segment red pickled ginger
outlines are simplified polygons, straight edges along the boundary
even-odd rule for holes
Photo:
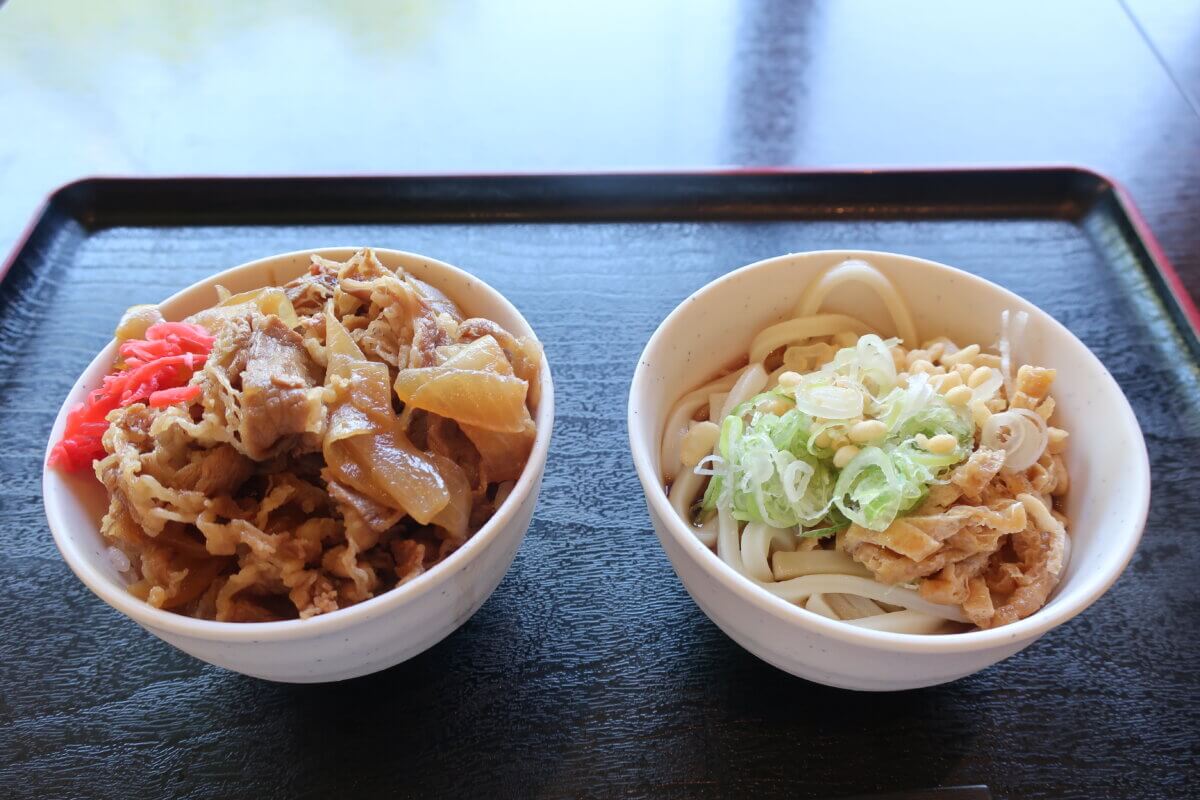
[[[49,465],[68,471],[82,470],[106,454],[101,440],[108,427],[107,415],[114,409],[141,402],[157,407],[191,402],[199,396],[201,387],[188,385],[194,373],[203,366],[215,340],[202,326],[179,322],[161,322],[148,327],[144,340],[126,340],[118,349],[122,369],[105,377],[101,387],[88,394],[87,399],[68,413],[63,436],[50,452]]]

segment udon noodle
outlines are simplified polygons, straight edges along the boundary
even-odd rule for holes
[[[908,306],[888,278],[866,262],[852,259],[825,271],[804,290],[793,317],[765,328],[753,338],[743,364],[683,394],[669,414],[662,444],[662,467],[674,510],[721,560],[761,588],[821,616],[874,630],[921,634],[997,627],[1028,616],[1043,606],[1062,575],[1071,546],[1062,505],[1070,482],[1063,456],[1068,432],[1050,424],[1056,405],[1049,393],[1055,370],[1018,362],[1024,313],[1002,315],[1002,332],[994,351],[941,336],[921,342]],[[897,338],[883,339],[856,317],[822,310],[827,296],[849,283],[877,294],[889,314]]]

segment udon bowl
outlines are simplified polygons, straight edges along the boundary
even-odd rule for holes
[[[653,333],[636,367],[629,396],[628,427],[634,464],[643,487],[652,525],[679,578],[704,613],[743,648],[784,671],[824,685],[861,690],[900,690],[944,683],[971,674],[1014,654],[1093,604],[1121,574],[1141,537],[1149,505],[1149,464],[1140,427],[1122,391],[1100,361],[1064,326],[1026,300],[986,280],[951,267],[918,258],[880,252],[824,251],[787,255],[754,263],[713,281],[683,301]],[[1057,368],[1055,423],[1071,432],[1066,458],[1072,482],[1066,501],[1073,547],[1063,578],[1043,608],[1027,618],[995,629],[938,635],[918,635],[871,630],[828,619],[781,599],[745,579],[708,549],[673,511],[664,488],[659,452],[666,418],[677,398],[744,354],[754,335],[768,325],[789,317],[806,285],[823,270],[852,257],[867,260],[891,280],[908,303],[922,340],[945,334],[957,341],[989,344],[998,340],[1002,310],[1025,311],[1030,316],[1018,351],[1022,361]],[[822,309],[859,317],[887,336],[895,333],[884,306],[868,289],[847,285],[834,290]]]
[[[70,474],[47,468],[43,475],[43,496],[48,522],[56,543],[71,569],[97,596],[159,638],[201,660],[251,676],[283,682],[320,682],[341,680],[382,670],[419,654],[452,633],[477,611],[502,580],[529,526],[543,475],[553,420],[554,396],[548,365],[543,361],[540,377],[541,399],[534,418],[538,429],[530,458],[514,489],[492,518],[456,552],[409,582],[356,605],[305,620],[239,623],[195,619],[152,607],[127,591],[125,581],[109,560],[98,525],[107,504],[105,489],[90,473]],[[490,318],[520,337],[534,335],[527,321],[506,298],[478,278],[443,262],[407,252],[375,249],[376,254],[387,267],[401,267],[447,294],[469,314]],[[177,320],[215,303],[217,283],[236,293],[288,281],[306,271],[311,252],[336,260],[347,260],[358,248],[343,247],[299,251],[253,261],[190,286],[159,305],[166,319]],[[96,356],[69,393],[51,431],[50,445],[61,438],[67,411],[99,384],[113,363],[116,343],[110,343]]]

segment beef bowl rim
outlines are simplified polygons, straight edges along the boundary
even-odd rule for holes
[[[792,253],[764,259],[724,274],[689,295],[658,325],[639,357],[631,384],[627,420],[633,462],[650,508],[659,516],[672,537],[710,577],[767,613],[795,625],[796,629],[879,650],[912,653],[959,653],[983,650],[1019,640],[1029,643],[1088,608],[1112,586],[1127,566],[1141,538],[1149,510],[1150,490],[1150,467],[1148,454],[1137,418],[1114,377],[1094,353],[1053,316],[1022,297],[982,277],[942,263],[895,253],[865,250],[824,250]],[[644,426],[640,398],[655,391],[654,355],[661,342],[675,337],[675,324],[698,297],[721,292],[742,275],[786,260],[826,257],[832,262],[858,258],[872,263],[900,261],[952,274],[974,291],[999,294],[1013,311],[1024,311],[1073,344],[1073,356],[1089,360],[1097,368],[1106,387],[1122,399],[1120,424],[1137,432],[1140,446],[1130,456],[1128,489],[1137,507],[1131,526],[1134,530],[1110,557],[1102,574],[1076,575],[1071,585],[1069,602],[1052,602],[1068,588],[1065,582],[1057,586],[1044,606],[1028,617],[992,629],[943,634],[915,634],[872,630],[825,618],[758,587],[721,560],[692,533],[671,507],[663,482],[658,453],[666,418],[650,421],[650,441],[639,435]]]
[[[104,493],[103,487],[86,471],[73,476],[46,466],[52,448],[62,435],[68,410],[81,401],[111,369],[118,348],[114,339],[93,359],[67,395],[54,423],[43,459],[43,497],[49,526],[59,551],[78,578],[101,599],[139,623],[162,630],[208,640],[252,642],[300,639],[359,624],[398,608],[410,599],[437,589],[457,569],[467,568],[506,524],[535,487],[540,465],[546,460],[552,429],[554,397],[549,365],[544,353],[539,373],[540,399],[534,416],[537,429],[531,454],[516,485],[497,511],[465,544],[433,567],[404,584],[349,607],[305,619],[264,622],[227,622],[198,619],[155,607],[129,593],[125,587],[102,572],[82,550],[89,545],[64,535],[73,524],[63,503],[48,500],[59,493],[73,495],[94,489]],[[300,250],[258,259],[226,270],[187,287],[158,304],[165,318],[176,321],[216,303],[215,285],[221,285],[235,293],[284,284],[307,271],[311,254],[338,261],[346,260],[363,247],[343,246]],[[537,338],[527,320],[505,296],[474,275],[437,259],[406,251],[372,248],[382,263],[392,269],[400,267],[444,292],[468,314],[478,310],[470,295],[479,293],[519,323],[513,334]],[[95,536],[103,559],[106,546],[95,520]]]

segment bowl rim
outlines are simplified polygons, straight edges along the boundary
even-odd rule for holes
[[[488,521],[458,549],[430,569],[407,582],[354,605],[305,619],[245,623],[197,619],[154,607],[137,598],[100,571],[66,534],[68,525],[61,502],[52,502],[49,483],[54,470],[46,465],[50,452],[61,433],[70,406],[85,377],[100,363],[111,365],[117,343],[112,339],[87,365],[66,396],[51,428],[43,463],[42,492],[47,521],[56,546],[76,576],[99,598],[145,627],[171,634],[209,641],[253,643],[306,639],[353,627],[395,610],[411,600],[431,592],[471,564],[513,519],[528,497],[535,492],[546,463],[554,418],[554,389],[548,361],[544,349],[539,377],[541,395],[536,415],[537,429],[531,454],[513,490]],[[261,270],[265,281],[273,279],[272,264],[315,255],[341,261],[365,247],[359,245],[309,248],[253,259],[193,283],[160,302],[159,306],[181,302],[190,294],[209,289],[242,274]],[[416,260],[472,285],[473,290],[489,293],[537,338],[530,323],[504,295],[477,276],[446,262],[417,253],[395,249],[371,247],[382,259]]]
[[[676,544],[712,579],[743,600],[795,625],[799,630],[874,649],[907,653],[969,653],[997,647],[1019,640],[1030,641],[1082,612],[1107,591],[1127,566],[1143,534],[1150,503],[1150,466],[1144,436],[1127,397],[1103,363],[1079,338],[1046,311],[1013,292],[978,275],[936,261],[885,251],[831,249],[799,252],[762,259],[717,277],[682,300],[652,333],[636,364],[628,398],[627,427],[633,461],[651,512],[657,515]],[[978,289],[998,293],[1014,306],[1040,317],[1056,335],[1072,340],[1099,369],[1103,386],[1120,399],[1121,424],[1135,432],[1140,447],[1128,465],[1132,480],[1128,483],[1135,515],[1118,550],[1110,555],[1099,571],[1077,577],[1088,582],[1074,601],[1051,608],[1043,607],[1029,617],[997,628],[941,635],[899,633],[873,630],[831,620],[800,607],[758,587],[719,558],[693,535],[675,513],[653,465],[654,444],[640,440],[634,433],[640,411],[639,397],[650,388],[649,356],[658,342],[671,339],[672,329],[688,305],[702,296],[719,291],[745,273],[800,259],[875,259],[882,258],[949,273]]]

